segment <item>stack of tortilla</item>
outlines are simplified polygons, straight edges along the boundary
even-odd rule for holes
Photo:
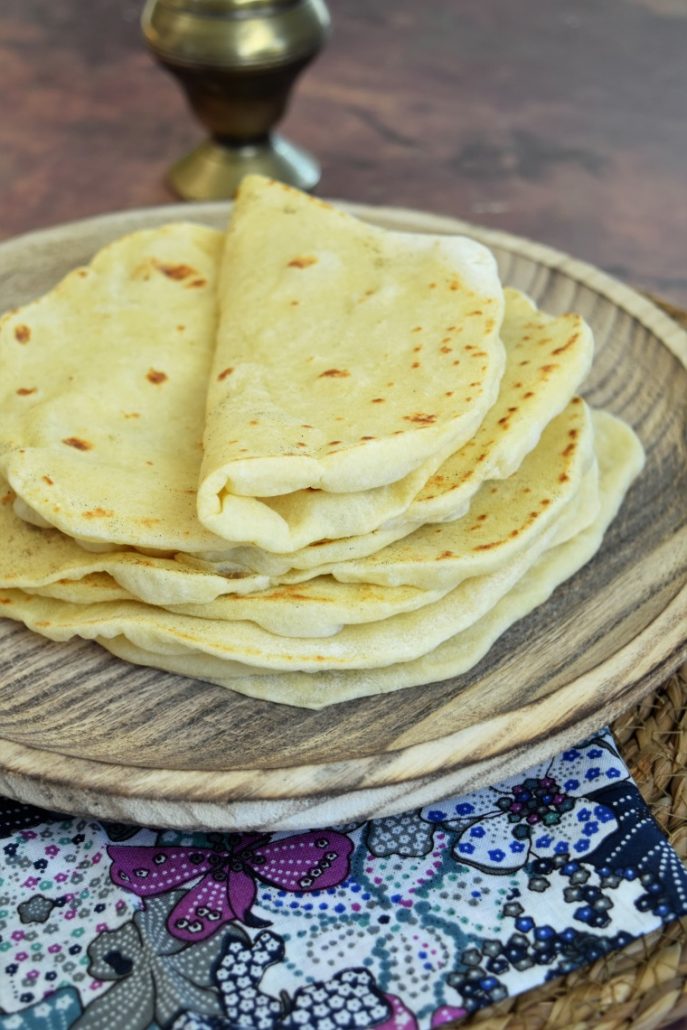
[[[578,314],[549,317],[518,291],[502,288],[492,254],[471,239],[386,232],[281,184],[254,176],[244,180],[226,234],[190,223],[137,232],[110,245],[41,298],[0,321],[0,599],[1,613],[52,639],[91,638],[126,660],[208,680],[261,699],[316,708],[353,698],[427,683],[462,673],[479,661],[500,634],[548,596],[594,554],[644,458],[633,430],[606,412],[591,410],[577,393],[592,364],[593,334]]]

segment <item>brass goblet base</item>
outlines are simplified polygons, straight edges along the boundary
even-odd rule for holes
[[[228,145],[209,138],[171,167],[168,178],[173,189],[184,200],[212,200],[231,199],[235,194],[242,178],[247,174],[256,173],[280,180],[304,190],[311,190],[320,179],[320,166],[311,154],[273,132],[263,140],[247,144]]]

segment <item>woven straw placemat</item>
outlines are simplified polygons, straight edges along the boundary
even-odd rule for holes
[[[515,998],[490,1008],[455,1026],[495,1030],[652,1030],[670,1026],[672,1030],[687,1030],[687,916],[582,969]],[[687,664],[652,695],[616,720],[611,727],[620,751],[643,796],[677,854],[687,864]],[[687,329],[687,312],[652,298]]]

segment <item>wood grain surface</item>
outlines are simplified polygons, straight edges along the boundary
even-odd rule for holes
[[[647,466],[610,531],[600,554],[546,604],[509,631],[471,673],[443,682],[340,705],[323,711],[304,711],[241,697],[218,687],[119,662],[89,643],[52,644],[11,622],[1,624],[0,695],[0,790],[28,801],[130,821],[179,826],[297,826],[399,810],[525,768],[608,721],[664,679],[684,654],[687,595],[687,472],[684,437],[687,412],[687,338],[677,325],[637,294],[594,270],[538,245],[435,217],[400,211],[356,209],[379,224],[401,229],[446,232],[466,229],[493,247],[505,282],[525,289],[548,311],[578,310],[590,321],[597,339],[597,357],[585,393],[590,401],[624,417],[636,428],[647,450]],[[183,208],[120,215],[35,235],[0,246],[0,307],[36,295],[108,240],[138,226],[159,223],[188,212]],[[208,205],[193,210],[197,219],[223,225],[227,208]]]
[[[515,0],[328,0],[335,26],[331,42],[298,84],[284,130],[319,156],[323,166],[322,194],[378,204],[395,204],[454,215],[547,242],[594,263],[635,284],[687,306],[687,122],[685,118],[687,5],[681,0],[577,0],[573,3]],[[141,0],[4,0],[0,7],[0,83],[4,105],[0,125],[0,235],[8,236],[101,212],[169,202],[172,197],[163,180],[167,167],[202,138],[177,85],[157,67],[143,48],[139,26]]]

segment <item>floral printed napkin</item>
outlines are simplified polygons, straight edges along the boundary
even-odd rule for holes
[[[300,833],[189,834],[121,826],[49,813],[10,801],[0,801],[0,1030],[144,1030],[151,1027],[175,1030],[325,1030],[434,1028],[574,969],[687,912],[687,873],[648,811],[606,732],[513,780],[402,815]]]

